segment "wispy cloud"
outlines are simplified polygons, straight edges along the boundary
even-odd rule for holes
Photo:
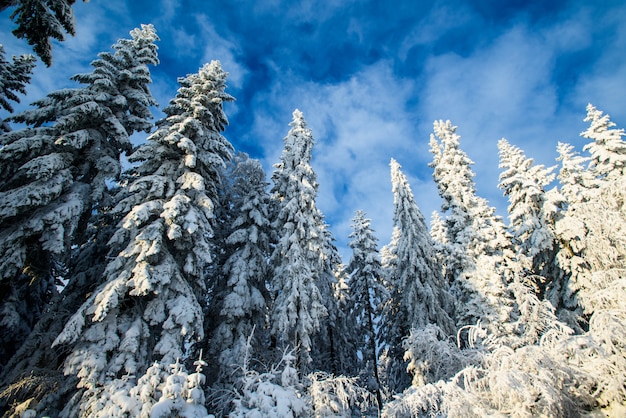
[[[410,81],[397,78],[393,73],[389,62],[380,62],[365,69],[344,82],[333,84],[322,84],[282,77],[266,94],[256,96],[255,100],[257,113],[252,134],[263,144],[265,168],[272,173],[272,165],[278,161],[283,145],[282,138],[287,134],[291,111],[295,108],[302,110],[317,142],[313,154],[313,166],[317,173],[320,186],[318,204],[332,226],[339,243],[345,245],[349,232],[350,220],[355,210],[363,208],[373,220],[373,224],[385,241],[390,237],[393,206],[389,176],[389,161],[391,157],[401,158],[415,153],[413,141],[413,123],[415,116],[406,112],[406,102],[413,87]],[[265,110],[261,103],[273,103]]]

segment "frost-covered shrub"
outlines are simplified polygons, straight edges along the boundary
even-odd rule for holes
[[[407,369],[413,376],[412,386],[422,386],[428,383],[433,383],[439,380],[447,380],[454,376],[457,372],[469,364],[476,361],[476,353],[471,350],[461,350],[456,343],[449,338],[440,328],[432,323],[421,329],[412,329],[410,334],[403,340],[403,346],[406,350],[404,357],[408,364]]]
[[[284,418],[306,417],[311,413],[298,378],[298,372],[293,366],[295,358],[291,352],[284,352],[281,361],[267,372],[260,373],[254,370],[248,370],[248,358],[244,358],[243,373],[239,386],[235,388],[235,393],[229,417],[236,418],[261,418],[270,416]]]
[[[374,406],[376,405],[376,398],[367,389],[360,387],[357,383],[358,378],[342,376],[335,376],[322,372],[308,374],[307,378],[310,382],[308,390],[315,417],[351,417],[354,409],[356,413],[364,414]]]

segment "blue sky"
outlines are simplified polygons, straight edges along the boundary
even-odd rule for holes
[[[506,202],[497,186],[499,172],[496,143],[503,136],[541,164],[554,165],[556,141],[570,142],[581,150],[586,104],[590,102],[607,113],[621,128],[626,125],[626,5],[621,1],[526,1],[522,0],[432,1],[253,1],[93,0],[75,5],[77,36],[53,47],[54,63],[50,69],[39,65],[22,107],[55,89],[73,86],[70,75],[90,71],[89,62],[140,23],[154,23],[161,40],[158,44],[161,64],[153,70],[153,93],[162,107],[176,94],[176,78],[196,71],[204,63],[217,58],[230,74],[229,91],[238,101],[225,107],[231,123],[224,135],[240,150],[262,160],[269,177],[281,151],[294,108],[302,110],[317,141],[313,161],[320,185],[318,202],[348,263],[346,247],[353,211],[363,208],[372,220],[382,247],[390,239],[393,209],[388,161],[393,157],[402,165],[426,219],[440,204],[431,175],[428,141],[434,119],[450,119],[458,128],[462,146],[474,161],[478,192],[506,215]],[[0,15],[0,41],[10,55],[30,51],[27,45],[9,35],[13,25],[6,11]]]

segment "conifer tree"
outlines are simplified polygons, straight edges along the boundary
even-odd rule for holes
[[[587,110],[587,116],[584,121],[590,124],[589,128],[580,134],[583,137],[592,141],[583,148],[591,154],[590,168],[595,175],[600,180],[608,180],[620,178],[626,173],[626,142],[622,139],[625,136],[624,129],[614,129],[615,123],[611,121],[609,115],[603,115],[603,112],[597,109],[592,105],[588,103]]]
[[[567,284],[569,294],[583,309],[588,319],[595,311],[597,294],[619,285],[623,272],[622,261],[626,252],[626,240],[623,227],[625,214],[623,205],[624,173],[623,163],[626,146],[623,129],[612,129],[615,124],[592,105],[588,105],[586,120],[591,126],[580,135],[592,141],[583,148],[591,153],[588,159],[575,155],[571,146],[562,145],[558,148],[561,154],[562,167],[559,178],[563,184],[563,191],[568,199],[567,209],[561,212],[556,223],[556,233],[562,245],[557,258],[561,266],[571,275]],[[585,169],[582,164],[589,160],[589,166]]]
[[[74,15],[72,9],[75,0],[5,0],[0,3],[0,11],[10,7],[15,7],[10,18],[17,24],[17,28],[12,31],[17,38],[24,38],[32,45],[35,52],[48,67],[52,64],[52,49],[51,38],[61,41],[65,40],[65,33],[75,36],[75,28]]]
[[[277,203],[277,210],[272,223],[278,239],[270,260],[273,271],[272,287],[275,297],[270,316],[271,333],[281,347],[288,346],[295,350],[296,366],[300,373],[306,373],[309,369],[311,361],[312,338],[320,331],[323,319],[328,315],[319,285],[321,271],[324,234],[320,213],[315,204],[318,186],[315,173],[310,164],[314,140],[301,111],[295,109],[289,133],[284,139],[285,145],[280,162],[275,165],[276,169],[272,177],[274,198]]]
[[[6,58],[4,48],[0,43],[0,108],[12,113],[13,108],[10,102],[20,103],[18,94],[26,94],[26,86],[30,81],[32,72],[35,65],[35,58],[31,55],[12,56],[12,64]],[[11,131],[10,127],[0,119],[0,133]]]
[[[81,245],[88,222],[93,213],[110,204],[107,181],[118,177],[121,170],[120,153],[131,148],[129,137],[135,131],[151,129],[149,106],[156,104],[147,86],[151,81],[148,66],[158,63],[155,42],[158,38],[152,25],[145,25],[131,32],[131,39],[120,40],[113,46],[115,53],[102,53],[92,64],[93,72],[72,77],[86,86],[80,88],[59,90],[34,103],[36,107],[11,118],[34,126],[5,134],[0,137],[0,164],[3,174],[0,184],[0,288],[1,328],[15,330],[9,333],[2,332],[3,337],[13,341],[3,340],[2,364],[25,336],[39,316],[42,308],[55,292],[55,279],[64,275],[72,245]]]
[[[321,239],[319,250],[319,278],[317,282],[323,304],[328,314],[321,322],[320,332],[313,339],[312,355],[313,359],[312,367],[317,370],[321,370],[335,375],[344,374],[350,375],[356,373],[354,366],[356,359],[356,351],[351,318],[344,315],[349,302],[349,298],[345,273],[345,267],[341,262],[341,258],[328,225],[322,219],[320,213],[320,221]]]
[[[215,352],[220,374],[228,381],[241,359],[245,354],[260,360],[262,344],[266,339],[265,333],[269,294],[266,288],[268,277],[267,260],[270,254],[271,236],[269,216],[269,195],[266,189],[267,184],[264,170],[258,160],[250,159],[247,154],[238,154],[235,159],[232,174],[232,198],[230,209],[233,213],[228,236],[224,239],[228,257],[222,267],[223,283],[216,298],[216,307],[219,311],[219,315],[216,319],[217,328],[213,331],[211,350]]]
[[[348,237],[352,239],[349,244],[352,251],[352,257],[346,271],[349,276],[350,309],[349,313],[354,327],[353,331],[357,338],[356,350],[360,353],[361,373],[367,384],[368,389],[375,393],[379,408],[382,408],[381,383],[378,360],[379,348],[377,344],[378,338],[379,319],[382,314],[383,303],[388,299],[388,293],[383,284],[384,274],[379,253],[377,247],[377,240],[371,227],[371,221],[365,217],[365,212],[357,210],[352,220],[352,232]]]
[[[391,361],[387,375],[393,390],[403,389],[409,385],[410,381],[405,371],[404,352],[402,348],[402,339],[407,336],[412,328],[421,329],[431,324],[439,327],[446,335],[454,334],[454,323],[450,316],[453,312],[453,303],[446,283],[439,268],[431,239],[424,218],[415,201],[409,184],[398,163],[391,159],[391,175],[394,198],[394,225],[399,231],[396,254],[397,260],[395,269],[390,272],[389,281],[391,291],[390,298],[385,308],[383,327],[384,338]]]
[[[498,144],[500,155],[500,163],[499,167],[504,169],[500,176],[500,182],[498,187],[504,190],[504,195],[509,197],[509,205],[508,209],[510,221],[509,227],[520,255],[530,263],[529,268],[531,274],[542,276],[544,283],[539,283],[538,298],[543,298],[546,287],[550,288],[549,293],[555,288],[560,288],[563,277],[563,273],[555,261],[558,246],[554,229],[554,224],[558,209],[562,204],[563,198],[555,188],[549,191],[545,189],[555,178],[553,172],[556,167],[545,168],[541,165],[534,165],[532,159],[525,156],[522,150],[501,139]]]
[[[125,214],[110,242],[126,246],[109,264],[104,273],[104,282],[88,299],[66,325],[64,330],[55,341],[55,346],[70,345],[72,351],[65,363],[65,372],[79,377],[79,388],[85,388],[80,404],[80,416],[107,416],[106,404],[116,401],[107,395],[111,387],[128,394],[153,359],[168,365],[188,356],[194,344],[204,336],[203,294],[207,288],[205,277],[206,268],[211,262],[211,242],[214,199],[219,170],[232,155],[232,146],[221,134],[228,122],[222,108],[223,102],[233,100],[225,91],[226,74],[216,60],[200,68],[198,73],[179,79],[180,87],[176,96],[164,110],[166,117],[157,123],[158,129],[129,157],[129,161],[142,163],[133,169],[126,195],[113,210]]]
[[[443,200],[442,209],[446,226],[448,249],[446,265],[446,277],[452,284],[452,291],[456,299],[460,302],[457,321],[458,325],[466,325],[480,320],[485,321],[495,327],[500,323],[508,321],[512,303],[506,294],[507,285],[520,267],[516,261],[510,238],[500,217],[495,215],[495,209],[489,206],[487,201],[476,194],[471,167],[473,163],[460,148],[460,138],[451,122],[436,121],[430,141],[431,152],[434,157],[431,166],[434,170],[433,177]]]

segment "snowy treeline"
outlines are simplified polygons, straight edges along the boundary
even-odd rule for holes
[[[398,161],[390,160],[391,188],[394,199],[394,234],[382,249],[364,211],[355,212],[350,237],[351,258],[343,264],[317,201],[318,183],[311,161],[315,140],[302,112],[295,109],[281,157],[269,179],[258,160],[236,151],[223,133],[228,123],[222,103],[235,99],[227,93],[227,74],[216,60],[180,79],[178,93],[163,110],[165,117],[153,124],[150,66],[158,65],[155,28],[144,24],[92,62],[93,71],[72,77],[82,86],[50,93],[26,111],[8,118],[0,142],[0,408],[3,416],[130,417],[487,416],[577,416],[597,413],[626,414],[626,160],[625,132],[591,104],[587,108],[588,129],[580,135],[588,141],[579,154],[572,145],[559,143],[556,166],[540,166],[504,138],[499,142],[500,187],[509,200],[508,223],[476,192],[471,160],[461,147],[461,137],[450,121],[435,121],[430,141],[433,176],[443,204],[427,224]],[[3,87],[0,106],[9,111],[32,71],[32,57],[4,60],[0,51]],[[129,137],[138,130],[150,134],[144,144],[133,148]],[[11,132],[10,122],[25,124]],[[133,164],[124,168],[122,154]]]

